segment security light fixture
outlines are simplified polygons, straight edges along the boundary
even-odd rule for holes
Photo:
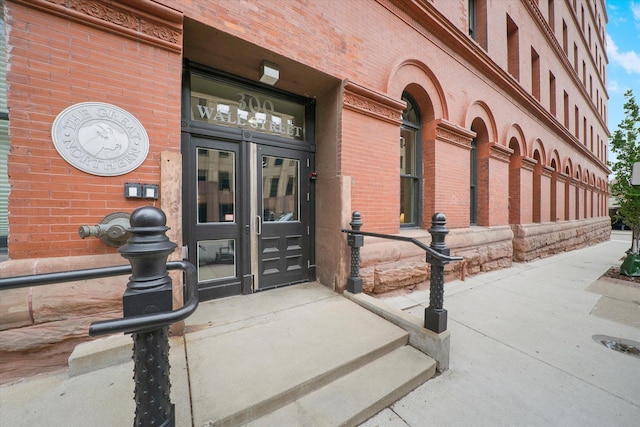
[[[273,63],[264,60],[260,66],[260,81],[267,84],[271,85],[275,85],[279,78],[279,66]]]

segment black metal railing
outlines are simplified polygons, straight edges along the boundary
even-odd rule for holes
[[[464,257],[450,256],[450,250],[445,244],[444,240],[449,231],[446,227],[446,219],[444,214],[438,212],[432,216],[432,224],[428,231],[431,235],[432,239],[430,247],[415,238],[410,237],[359,231],[363,224],[361,213],[356,211],[352,213],[351,229],[342,229],[341,231],[347,234],[347,242],[351,249],[351,255],[350,276],[347,280],[347,290],[352,293],[362,293],[362,279],[359,274],[360,260],[360,249],[364,244],[364,236],[374,237],[407,242],[415,244],[426,252],[426,262],[431,265],[430,280],[430,305],[425,310],[424,327],[437,333],[445,332],[447,328],[447,312],[444,308],[444,266],[450,262],[461,261]]]
[[[131,213],[131,236],[128,241],[119,251],[131,264],[118,266],[5,278],[0,279],[0,291],[10,289],[29,287],[131,274],[123,299],[123,318],[95,322],[90,325],[89,335],[94,336],[121,332],[132,333],[134,369],[134,399],[136,403],[134,426],[153,426],[167,427],[175,425],[175,410],[170,398],[168,325],[186,318],[195,311],[199,303],[196,270],[192,264],[182,261],[167,262],[168,256],[177,246],[166,237],[166,216],[160,209],[153,207],[142,207]],[[185,274],[187,300],[181,308],[172,311],[172,282],[168,270],[182,270]]]

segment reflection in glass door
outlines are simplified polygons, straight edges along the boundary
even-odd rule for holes
[[[235,152],[206,148],[198,148],[197,161],[197,200],[198,224],[210,224],[235,223]],[[198,281],[202,282],[236,277],[235,251],[236,243],[234,239],[216,239],[214,240],[198,240],[197,254],[198,260]]]
[[[309,174],[313,167],[311,153],[242,141],[238,143],[231,141],[184,135],[183,152],[187,154],[184,181],[184,242],[189,261],[197,266],[198,287],[201,301],[313,280],[314,275],[312,235],[312,187],[309,180]]]
[[[263,176],[262,181],[263,190],[262,202],[263,222],[276,222],[299,221],[298,179],[299,161],[295,159],[286,159],[281,157],[263,156],[262,159]]]
[[[245,288],[249,289],[251,283],[243,283],[243,273],[247,273],[248,268],[242,264],[243,236],[239,230],[244,230],[242,209],[238,200],[241,190],[238,176],[240,147],[237,143],[187,135],[183,135],[183,151],[186,163],[183,179],[184,193],[183,198],[184,243],[188,260],[197,266],[197,274],[200,297],[203,300],[241,294]]]
[[[258,196],[259,206],[257,234],[258,238],[258,289],[262,289],[305,281],[309,280],[310,234],[309,181],[300,177],[308,176],[310,157],[307,153],[262,146],[258,150]]]

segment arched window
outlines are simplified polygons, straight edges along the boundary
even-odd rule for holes
[[[476,135],[471,142],[470,161],[470,224],[475,226],[478,222],[478,139]],[[472,131],[476,131],[473,128],[472,126]]]
[[[420,188],[422,168],[421,161],[421,127],[420,114],[416,104],[412,97],[408,93],[403,93],[402,100],[406,102],[407,106],[402,114],[402,121],[400,143],[400,224],[402,227],[415,226],[419,226],[420,218]]]

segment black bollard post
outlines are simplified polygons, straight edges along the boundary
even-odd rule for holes
[[[172,310],[172,281],[166,269],[168,255],[176,248],[176,244],[170,241],[166,235],[166,217],[163,211],[154,207],[147,206],[136,209],[130,216],[131,236],[126,244],[119,249],[122,256],[130,261],[132,273],[123,297],[123,307],[124,317],[160,312],[168,312]],[[175,425],[175,417],[174,406],[171,402],[170,395],[168,326],[149,330],[133,332],[134,386],[134,399],[136,403],[134,426],[154,426],[167,427]]]
[[[364,236],[360,235],[348,234],[347,240],[348,244],[351,248],[351,257],[350,276],[347,280],[347,290],[353,294],[362,293],[362,279],[359,275],[360,253],[360,247],[362,247],[364,243]],[[359,231],[363,224],[361,218],[360,212],[356,211],[352,213],[352,220],[350,224],[353,231]]]
[[[443,308],[444,290],[444,266],[449,262],[440,260],[427,253],[425,261],[431,264],[430,281],[430,305],[425,310],[425,314],[424,327],[434,332],[439,333],[446,331],[447,327],[447,311]],[[435,213],[432,217],[432,227],[428,230],[431,235],[432,239],[430,247],[441,254],[446,255],[450,255],[450,251],[444,243],[445,237],[450,231],[446,228],[446,219],[444,214],[440,213]]]

